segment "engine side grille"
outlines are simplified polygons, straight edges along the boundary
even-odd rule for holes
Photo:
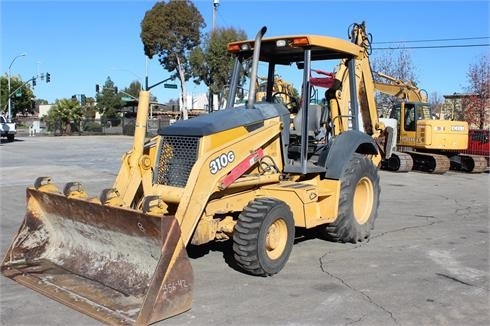
[[[164,185],[179,187],[185,187],[192,168],[198,157],[199,137],[171,136],[162,136],[162,141],[159,156],[156,183]]]

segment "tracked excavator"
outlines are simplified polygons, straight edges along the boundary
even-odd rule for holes
[[[468,134],[469,130],[467,122],[435,119],[425,91],[419,88],[411,81],[406,82],[377,71],[377,75],[389,81],[387,82],[375,82],[375,90],[399,98],[401,102],[391,107],[390,118],[396,120],[397,140],[397,147],[390,159],[384,160],[382,164],[382,168],[393,171],[399,170],[399,157],[409,155],[413,162],[413,169],[436,174],[443,174],[450,169],[475,173],[480,173],[486,170],[487,164],[485,157],[463,153],[468,148]]]
[[[113,185],[95,198],[87,194],[80,182],[70,182],[60,189],[50,177],[39,177],[26,191],[27,210],[24,219],[1,264],[2,275],[107,324],[127,325],[151,324],[191,309],[194,284],[192,267],[186,249],[189,244],[199,245],[214,241],[231,241],[236,264],[245,274],[269,276],[279,273],[289,258],[296,233],[308,229],[317,231],[319,236],[334,241],[354,243],[368,239],[376,219],[380,195],[378,165],[384,150],[391,147],[383,125],[377,121],[367,50],[368,39],[364,23],[352,24],[349,36],[351,41],[326,36],[304,35],[263,38],[267,28],[262,28],[255,39],[230,43],[227,50],[235,57],[226,109],[180,121],[159,130],[158,136],[146,140],[146,129],[150,92],[140,91],[133,146],[122,158],[121,167]],[[313,119],[318,116],[308,101],[302,101],[298,115],[302,120],[291,124],[290,113],[283,103],[274,100],[273,83],[276,67],[301,67],[303,99],[310,96],[310,66],[330,60],[341,60],[343,79],[332,84],[343,82],[342,91],[337,87],[331,92],[330,103],[331,131],[321,141],[316,138],[320,122]],[[247,60],[252,62],[249,78],[249,95],[246,105],[234,106],[242,68]],[[255,102],[258,63],[267,67],[268,84],[264,101]]]

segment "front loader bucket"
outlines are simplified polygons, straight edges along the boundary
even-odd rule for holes
[[[40,191],[33,188],[27,188],[27,210],[25,218],[2,263],[1,270],[4,275],[30,288],[107,324],[150,324],[183,312],[190,309],[192,300],[193,274],[180,234],[180,227],[174,217],[156,217],[132,210],[107,206],[81,199],[68,198],[60,194]]]

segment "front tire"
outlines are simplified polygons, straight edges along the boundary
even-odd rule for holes
[[[235,262],[244,270],[252,274],[260,276],[268,276],[276,274],[283,268],[289,257],[292,250],[295,229],[294,220],[289,206],[280,200],[269,198],[258,198],[248,204],[238,218],[233,235],[233,247]]]
[[[356,243],[369,238],[371,230],[374,228],[374,222],[377,216],[380,191],[378,171],[369,158],[358,153],[354,153],[347,165],[340,180],[341,184],[338,216],[336,220],[320,230],[322,236],[331,241]]]

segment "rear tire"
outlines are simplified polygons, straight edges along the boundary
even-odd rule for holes
[[[295,229],[294,220],[290,208],[283,202],[279,200],[270,198],[259,198],[249,203],[245,208],[238,218],[233,235],[233,247],[235,262],[244,270],[252,274],[262,276],[269,276],[278,273],[284,266],[287,261],[292,250]]]
[[[330,223],[320,230],[321,236],[333,241],[340,242],[348,242],[355,243],[369,238],[371,230],[374,228],[374,222],[377,216],[380,191],[378,171],[369,158],[358,153],[354,153],[347,165],[340,180],[341,182],[338,217],[334,222]]]

